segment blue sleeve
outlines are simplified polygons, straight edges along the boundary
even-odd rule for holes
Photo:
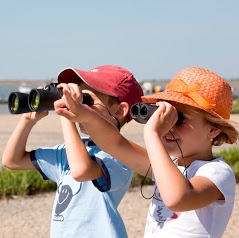
[[[106,192],[110,190],[111,188],[111,184],[110,175],[108,171],[108,170],[104,164],[104,163],[101,159],[94,157],[96,156],[91,156],[91,159],[95,161],[100,166],[102,171],[103,171],[104,175],[104,176],[97,179],[93,180],[92,181],[94,185],[98,190],[102,192]]]
[[[94,185],[102,192],[118,190],[123,188],[124,187],[128,187],[131,181],[132,175],[132,170],[127,167],[108,154],[102,151],[98,152],[100,153],[95,154],[95,161],[98,163],[102,170],[104,174],[104,176],[98,179],[94,180],[93,181]]]
[[[60,180],[62,173],[68,169],[69,169],[69,165],[68,164],[66,155],[65,146],[63,145],[59,145],[51,148],[40,148],[36,150],[31,151],[30,156],[33,163],[37,170],[40,172],[44,179],[49,179],[55,182],[57,182]]]

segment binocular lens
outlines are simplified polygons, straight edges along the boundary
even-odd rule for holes
[[[34,92],[33,96],[32,94],[32,99],[31,104],[34,109],[37,110],[40,104],[40,98],[38,93],[36,92]]]
[[[156,104],[148,104],[144,103],[140,102],[142,103],[137,103],[132,106],[130,110],[130,113],[133,119],[138,122],[141,123],[145,124],[150,117],[157,108],[155,105]]]
[[[13,114],[17,114],[24,113],[28,111],[29,111],[28,106],[28,105],[24,103],[27,99],[28,98],[28,94],[19,92],[13,92],[9,95],[8,102],[8,108],[10,113]]]
[[[147,117],[148,113],[148,110],[146,106],[141,106],[140,111],[140,115],[143,117]]]
[[[139,103],[137,103],[133,105],[130,110],[131,115],[133,119],[137,118],[139,114],[139,106],[140,108]]]
[[[137,103],[132,106],[130,110],[130,113],[133,119],[138,122],[141,123],[145,124],[152,115],[154,112],[158,108],[155,104],[145,103],[140,102],[142,103]],[[176,123],[177,126],[182,124],[184,119],[185,119],[182,113],[178,111],[178,119]]]
[[[11,111],[16,112],[18,110],[19,106],[19,98],[15,95],[13,95],[11,101],[12,99],[11,104]]]

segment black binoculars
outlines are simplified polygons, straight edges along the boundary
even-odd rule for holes
[[[18,114],[30,112],[37,112],[54,110],[54,102],[62,97],[62,90],[58,88],[57,87],[58,83],[49,83],[51,84],[45,86],[44,89],[32,89],[29,94],[25,93],[17,92],[13,92],[9,95],[8,102],[8,108],[10,113],[13,114]],[[91,96],[87,93],[83,93],[83,103],[88,105],[92,105],[92,100]]]
[[[146,103],[140,102],[135,104],[131,107],[130,112],[132,118],[139,123],[145,124],[156,110],[157,110],[158,106],[157,108],[156,104]],[[183,120],[185,119],[182,113],[178,111],[178,119],[175,125],[179,125],[182,124]]]

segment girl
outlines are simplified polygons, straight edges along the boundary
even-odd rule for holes
[[[212,151],[212,145],[218,146],[224,143],[234,144],[238,138],[238,132],[229,121],[233,101],[231,88],[227,82],[216,74],[206,69],[194,67],[190,67],[179,72],[167,86],[165,91],[148,96],[141,97],[144,103],[156,103],[158,108],[149,119],[144,128],[144,137],[146,149],[141,147],[126,139],[105,120],[95,114],[91,108],[78,102],[82,97],[79,88],[71,88],[61,85],[65,96],[61,99],[64,103],[64,109],[61,103],[55,105],[57,114],[64,116],[73,121],[83,123],[94,142],[101,148],[140,174],[150,176],[156,181],[154,193],[147,217],[145,232],[145,237],[178,237],[182,238],[193,237],[199,238],[208,237],[221,237],[230,218],[234,203],[235,191],[235,178],[232,170],[221,157],[214,157]],[[182,112],[184,118],[182,123],[177,123],[178,111]]]

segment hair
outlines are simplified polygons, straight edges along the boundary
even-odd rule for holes
[[[114,104],[120,104],[120,101],[117,97],[113,96],[109,96],[108,99],[108,105],[111,106]]]
[[[171,101],[170,103],[174,106],[180,111],[181,110],[185,111],[194,112],[198,114],[203,117],[205,121],[211,125],[211,126],[220,130],[221,132],[213,139],[212,144],[212,145],[216,146],[220,146],[224,143],[232,144],[236,142],[239,138],[239,132],[234,128],[233,123],[228,120],[216,117],[205,111],[201,109],[188,105]]]
[[[108,106],[112,106],[114,104],[119,104],[121,103],[119,99],[117,98],[119,97],[109,96],[108,99],[109,97],[108,102]],[[120,121],[120,128],[122,128],[122,126],[128,122],[128,115],[126,116],[122,119]]]
[[[238,140],[239,136],[239,132],[234,128],[233,123],[228,120],[222,119],[214,116],[210,114],[203,110],[199,109],[196,108],[196,112],[202,116],[209,124],[215,128],[219,129],[221,132],[213,139],[212,144],[215,146],[219,146],[223,144],[224,143],[232,144],[236,142]]]

